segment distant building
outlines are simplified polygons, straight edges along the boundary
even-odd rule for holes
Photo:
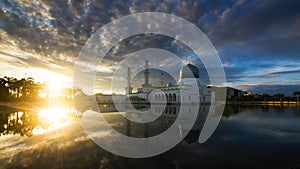
[[[237,89],[231,87],[227,87],[227,94],[226,98],[231,100],[233,99],[237,99],[243,97],[246,93],[247,95],[247,92]]]

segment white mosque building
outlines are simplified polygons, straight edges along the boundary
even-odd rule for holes
[[[177,84],[173,84],[169,83],[167,86],[163,86],[163,75],[161,75],[160,82],[161,86],[155,87],[150,84],[149,77],[150,72],[149,71],[149,64],[146,60],[144,73],[145,81],[141,88],[138,88],[137,93],[132,93],[132,89],[130,79],[131,79],[130,74],[130,68],[128,68],[128,81],[126,89],[126,95],[131,98],[133,97],[154,103],[162,103],[166,102],[171,104],[184,103],[210,103],[212,97],[215,97],[213,92],[211,91],[211,87],[206,85],[201,84],[199,77],[199,69],[195,66],[189,63],[181,68],[179,74],[179,78]]]

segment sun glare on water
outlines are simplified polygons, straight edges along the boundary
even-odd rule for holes
[[[57,129],[61,128],[67,125],[71,122],[71,116],[70,112],[73,111],[69,108],[65,108],[57,106],[55,107],[53,107],[45,109],[41,109],[38,113],[39,119],[42,125],[37,128],[34,129],[33,134],[40,134],[51,131]]]
[[[61,128],[71,123],[72,119],[72,114],[74,111],[72,107],[72,88],[71,90],[72,83],[72,79],[65,75],[57,73],[54,71],[38,68],[30,68],[25,70],[27,76],[31,77],[41,84],[41,89],[39,92],[40,102],[45,103],[42,109],[37,111],[39,124],[32,130],[33,134],[39,134],[47,132]]]

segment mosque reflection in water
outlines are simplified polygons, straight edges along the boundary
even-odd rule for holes
[[[159,117],[157,121],[149,124],[143,124],[148,127],[144,129],[146,134],[145,137],[153,136],[159,134],[169,128],[174,122],[177,119],[179,119],[177,126],[178,128],[178,133],[179,137],[184,137],[183,141],[190,143],[198,142],[198,137],[199,139],[200,132],[203,127],[205,121],[208,114],[209,109],[209,105],[202,105],[201,107],[195,106],[169,106],[165,107],[161,106],[155,106],[155,111],[151,112],[154,113],[158,113],[162,112],[161,116]],[[197,120],[189,119],[194,117],[188,115],[198,111],[196,119]],[[189,131],[189,127],[185,125],[191,125],[189,124],[193,124],[192,128]],[[156,133],[155,130],[156,130],[159,129],[160,133]],[[127,112],[129,116],[133,114]],[[180,111],[184,112],[182,113],[184,114],[179,114]],[[133,123],[129,121],[129,124]],[[155,123],[157,123],[156,125],[155,127]]]
[[[165,107],[164,106],[154,105],[150,111],[150,107],[140,107],[136,110],[137,109],[129,109],[127,108],[123,116],[114,114],[115,115],[105,115],[106,120],[114,129],[123,134],[132,137],[145,138],[155,136],[160,134],[168,129],[171,125],[175,124],[178,130],[178,137],[182,137],[185,136],[184,140],[188,142],[197,142],[199,135],[204,123],[208,113],[209,105],[201,106],[200,108],[197,106],[173,106],[169,105]],[[138,123],[129,119],[133,119],[141,121],[149,119],[156,119],[150,122]],[[105,112],[105,109],[114,109],[113,106],[108,106],[104,109],[100,107],[100,112]],[[188,113],[192,114],[196,114],[196,119],[189,119],[194,116],[189,116]],[[117,120],[120,125],[117,126],[113,125]],[[143,111],[148,113],[147,115],[143,114]],[[191,124],[193,124],[191,130],[189,130]],[[184,113],[179,113],[181,111]]]

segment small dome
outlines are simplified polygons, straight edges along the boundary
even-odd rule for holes
[[[184,66],[180,69],[180,79],[189,78],[199,78],[199,71],[197,67],[189,63],[190,64],[188,64]]]

